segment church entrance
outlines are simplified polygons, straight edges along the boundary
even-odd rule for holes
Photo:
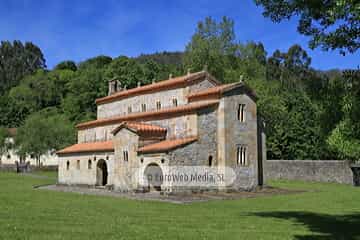
[[[105,161],[106,160],[100,159],[97,164],[96,181],[96,185],[101,186],[105,186],[107,183],[108,174],[107,165]]]
[[[150,163],[146,168],[144,172],[144,178],[146,185],[147,191],[161,191],[161,186],[163,182],[163,173],[159,165],[155,163]]]

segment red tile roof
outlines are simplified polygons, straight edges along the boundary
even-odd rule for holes
[[[115,134],[124,127],[134,131],[140,134],[156,134],[154,135],[161,134],[165,134],[167,130],[168,129],[159,126],[145,123],[139,122],[123,122],[116,128],[111,132],[114,134]]]
[[[213,87],[197,92],[191,94],[187,96],[188,100],[191,101],[201,100],[208,99],[217,99],[221,97],[221,95],[222,91],[223,91],[229,87],[240,83],[233,83],[229,84],[225,84],[218,86]]]
[[[189,138],[178,139],[168,140],[160,141],[160,142],[144,146],[137,151],[141,153],[145,153],[164,152],[169,151],[174,149],[191,143],[197,140],[197,137],[187,137]]]
[[[181,86],[186,86],[191,83],[195,81],[199,80],[207,76],[209,80],[217,84],[220,84],[217,80],[205,71],[194,73],[178,77],[173,78],[155,83],[139,87],[121,91],[111,95],[101,98],[95,100],[96,104],[102,104],[112,102],[121,99],[126,98],[137,95],[154,92]]]
[[[126,121],[135,121],[151,119],[158,119],[164,117],[168,117],[172,114],[184,114],[194,112],[199,109],[201,109],[217,105],[220,101],[214,100],[205,102],[198,103],[194,103],[185,105],[181,105],[176,107],[164,108],[163,109],[149,112],[145,112],[133,113],[127,115],[109,118],[95,120],[83,123],[78,124],[77,127],[79,129],[85,129],[97,126],[102,126],[106,125],[117,124]]]
[[[96,142],[80,143],[70,146],[58,151],[57,154],[80,153],[89,152],[101,152],[114,151],[113,141],[104,141],[102,142]]]

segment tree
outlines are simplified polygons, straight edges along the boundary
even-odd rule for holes
[[[8,102],[0,112],[4,111],[8,119],[6,121],[12,123],[12,127],[21,125],[27,116],[44,108],[59,106],[62,100],[68,92],[67,83],[76,76],[76,72],[69,70],[58,70],[50,71],[38,70],[37,72],[24,78],[18,86],[12,88],[9,92],[8,96],[4,100]]]
[[[291,46],[286,53],[282,53],[278,50],[275,51],[272,56],[268,59],[267,66],[266,75],[269,80],[279,80],[286,88],[291,89],[295,89],[301,88],[304,80],[308,77],[309,69],[311,63],[311,59],[306,52],[302,47],[296,44]]]
[[[102,69],[112,62],[112,58],[108,56],[101,55],[99,56],[88,59],[85,61],[80,63],[78,68],[83,70],[86,69]]]
[[[76,123],[96,118],[96,108],[95,99],[106,95],[107,91],[108,83],[107,85],[108,78],[105,77],[104,69],[87,68],[85,69],[81,69],[70,79],[66,85],[67,92],[65,96],[61,101],[61,108],[66,115],[71,121]]]
[[[121,56],[119,57],[114,59],[108,66],[106,70],[106,75],[107,79],[117,78],[121,81],[122,87],[127,86],[127,88],[131,88],[136,87],[138,82],[141,82],[142,84],[146,84],[150,83],[152,79],[145,79],[143,69],[139,63],[138,63],[133,59],[131,59],[125,56]]]
[[[54,70],[67,70],[76,71],[77,69],[76,63],[73,61],[64,61],[62,62],[61,62],[54,67]]]
[[[224,80],[225,76],[225,68],[231,68],[233,61],[232,61],[236,54],[237,46],[235,40],[234,21],[226,17],[222,18],[221,22],[218,23],[208,16],[204,21],[200,21],[195,32],[191,40],[187,45],[185,51],[184,65],[194,71],[197,71],[203,69],[204,65],[207,65],[209,72],[219,79]]]
[[[341,108],[343,115],[342,119],[331,133],[327,141],[331,149],[339,154],[340,157],[355,160],[360,160],[360,125],[359,121],[360,115],[360,69],[356,70],[344,71],[343,77],[345,81],[345,93],[342,100],[342,108]]]
[[[299,33],[310,37],[309,46],[313,49],[320,46],[323,50],[330,50],[339,49],[341,54],[345,54],[347,51],[353,53],[357,51],[360,46],[360,3],[356,0],[324,0],[314,1],[292,0],[255,0],[256,5],[260,5],[264,7],[263,15],[270,18],[273,22],[279,22],[285,19],[289,19],[294,16],[298,16],[299,20],[297,29]]]
[[[14,86],[16,86],[23,77],[32,73],[39,69],[44,69],[46,66],[44,57],[39,47],[30,42],[26,42],[25,45],[19,41],[15,41],[12,43],[8,41],[2,41],[0,45],[0,94]]]
[[[37,164],[40,165],[40,156],[54,150],[58,150],[75,142],[75,130],[73,124],[63,115],[58,114],[53,110],[43,110],[43,111],[30,115],[22,126],[18,130],[15,139],[15,147],[19,155],[34,155],[37,161]]]

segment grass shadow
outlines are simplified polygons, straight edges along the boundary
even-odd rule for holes
[[[293,239],[304,240],[315,240],[336,239],[353,240],[360,239],[360,213],[345,215],[337,215],[321,214],[310,212],[303,212],[292,211],[288,212],[265,212],[250,214],[258,217],[275,218],[289,220],[297,224],[301,224],[307,227],[313,234],[305,235],[295,235]]]

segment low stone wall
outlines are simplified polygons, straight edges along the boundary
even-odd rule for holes
[[[28,169],[28,171],[56,171],[58,170],[58,166],[45,166],[37,167],[39,166],[30,165]],[[18,170],[16,164],[0,164],[0,172],[17,172]]]
[[[15,164],[0,164],[0,173],[1,171],[6,172],[16,172],[17,170],[17,168]]]
[[[331,182],[354,185],[354,175],[349,161],[327,160],[266,160],[264,166],[264,173],[265,179],[280,179],[299,180],[308,181],[327,182]]]

